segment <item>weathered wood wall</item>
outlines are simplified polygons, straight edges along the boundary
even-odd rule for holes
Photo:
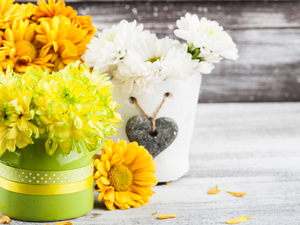
[[[196,13],[200,17],[204,16],[209,19],[216,20],[231,34],[239,49],[240,58],[236,61],[225,60],[217,65],[212,74],[203,76],[203,80],[199,102],[236,102],[259,101],[300,101],[300,1],[248,1],[244,0],[236,1],[171,1],[107,1],[95,0],[88,2],[75,0],[66,1],[83,15],[91,14],[94,25],[100,30],[118,22],[123,19],[131,21],[135,19],[140,23],[144,23],[145,28],[157,33],[159,37],[168,35],[174,38],[173,31],[176,27],[174,22],[187,12]]]

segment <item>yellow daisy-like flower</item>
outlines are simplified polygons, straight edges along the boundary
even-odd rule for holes
[[[95,167],[95,172],[94,176],[97,184],[95,188],[100,194],[98,200],[101,201],[104,199],[106,207],[110,210],[114,210],[117,207],[121,209],[127,209],[131,207],[139,207],[148,204],[150,196],[154,193],[150,187],[157,185],[157,180],[154,174],[155,172],[155,162],[151,160],[154,159],[143,146],[138,146],[137,142],[128,143],[124,140],[120,141],[116,144],[112,141],[108,139],[102,150],[102,155],[96,158],[94,163]]]
[[[39,134],[38,129],[34,124],[30,122],[34,116],[34,110],[30,108],[33,93],[31,89],[25,86],[20,76],[16,75],[12,76],[11,72],[7,71],[5,76],[1,71],[0,76],[0,142],[0,157],[7,149],[10,151],[15,151],[16,147],[21,148],[33,143],[31,136],[35,133],[35,138],[38,138]]]

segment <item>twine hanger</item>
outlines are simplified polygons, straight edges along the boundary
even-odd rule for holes
[[[158,114],[158,113],[162,107],[163,105],[166,100],[166,98],[171,94],[168,92],[164,94],[163,99],[161,103],[154,116],[149,116],[140,105],[135,97],[131,97],[131,99],[136,105],[143,113],[152,123],[152,130],[150,131],[155,132],[156,130],[156,128],[155,121]]]

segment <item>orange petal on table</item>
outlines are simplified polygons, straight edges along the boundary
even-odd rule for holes
[[[72,225],[72,222],[57,222],[56,225]]]
[[[0,224],[8,224],[12,221],[11,220],[8,216],[2,215],[0,215]]]
[[[250,217],[248,217],[242,216],[244,217],[240,217],[226,222],[228,224],[235,224],[243,222],[250,219],[254,219]]]
[[[231,192],[227,191],[227,193],[229,193],[234,196],[238,197],[242,197],[248,193],[241,193]]]
[[[166,219],[173,218],[177,217],[177,214],[161,214],[161,215],[156,218],[159,219]]]
[[[154,212],[153,214],[152,212],[152,215],[156,215],[157,213],[158,212]]]
[[[216,194],[220,192],[219,188],[218,190],[218,185],[213,189],[210,190],[206,193],[211,194]]]

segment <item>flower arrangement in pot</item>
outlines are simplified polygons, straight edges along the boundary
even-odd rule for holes
[[[104,146],[106,138],[117,134],[117,128],[121,118],[116,110],[118,106],[112,96],[113,86],[107,74],[102,75],[97,71],[92,71],[85,65],[78,61],[86,49],[96,30],[92,25],[90,16],[78,16],[76,11],[61,0],[39,1],[38,5],[30,4],[19,4],[8,1],[0,0],[0,35],[1,39],[0,46],[0,204],[0,212],[15,219],[31,221],[46,221],[61,220],[78,217],[87,213],[93,208],[94,200],[94,155]]]
[[[201,84],[201,74],[208,74],[212,72],[215,63],[219,62],[224,58],[234,60],[238,59],[237,48],[229,34],[216,22],[187,13],[184,17],[177,21],[178,28],[174,32],[177,37],[187,41],[183,44],[168,37],[158,39],[155,34],[143,29],[143,24],[137,25],[136,21],[130,22],[124,20],[108,29],[104,29],[97,37],[93,38],[82,58],[90,68],[98,69],[102,73],[110,73],[115,86],[114,97],[121,106],[119,111],[123,119],[123,127],[115,138],[120,138],[135,141],[144,146],[155,158],[157,179],[161,182],[176,180],[185,174],[189,168],[188,152],[193,130],[195,113]]]
[[[21,76],[10,71],[6,71],[6,75],[0,73],[0,155],[0,196],[1,212],[15,219],[34,221],[42,221],[59,220],[77,217],[85,214],[93,208],[94,198],[93,192],[94,188],[94,174],[93,159],[95,154],[103,147],[106,138],[117,134],[116,123],[122,120],[116,110],[117,105],[112,96],[112,85],[108,77],[95,71],[90,73],[89,68],[82,64],[69,64],[69,65],[59,72],[48,73],[30,68]]]

